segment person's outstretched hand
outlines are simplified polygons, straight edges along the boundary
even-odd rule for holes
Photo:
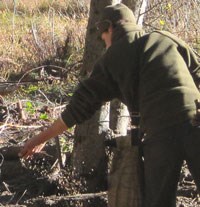
[[[28,140],[24,145],[18,155],[20,156],[18,157],[25,159],[30,158],[33,154],[38,153],[42,150],[45,145],[45,143],[37,144],[37,140],[36,138],[38,137],[34,137],[34,138]]]
[[[48,140],[54,137],[56,137],[68,128],[62,120],[61,118],[58,118],[51,126],[36,136],[28,140],[24,145],[18,155],[22,158],[25,159],[29,158],[31,156],[35,153],[37,153],[41,151],[45,144]]]

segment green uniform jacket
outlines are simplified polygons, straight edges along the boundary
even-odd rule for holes
[[[152,133],[165,128],[193,118],[195,111],[194,99],[200,99],[200,95],[194,81],[199,82],[200,73],[200,66],[194,54],[188,46],[184,42],[167,32],[156,31],[140,36],[140,32],[136,31],[133,27],[128,27],[124,36],[115,41],[112,45],[96,64],[90,77],[86,80],[80,83],[71,100],[62,114],[62,118],[68,127],[81,123],[92,116],[98,108],[99,109],[103,102],[112,100],[113,98],[117,98],[127,105],[131,116],[134,111],[139,111],[141,116],[141,121],[140,125],[143,131]]]

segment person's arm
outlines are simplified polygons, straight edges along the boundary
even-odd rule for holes
[[[57,135],[62,134],[65,130],[69,129],[68,128],[62,120],[61,118],[58,118],[51,126],[44,131],[43,131],[39,134],[30,139],[26,142],[22,148],[22,149],[19,153],[19,155],[20,157],[25,159],[30,157],[32,155],[37,152],[40,152],[44,146],[46,142],[52,138],[56,137]]]
[[[77,124],[83,123],[83,122],[91,117],[101,106],[103,102],[108,101],[114,98],[117,98],[119,94],[119,90],[116,83],[112,79],[108,72],[104,69],[104,65],[100,62],[95,65],[93,72],[89,78],[81,82],[75,91],[69,103],[61,114],[61,118],[55,121],[52,126],[51,126],[46,130],[42,132],[38,135],[27,141],[24,146],[19,155],[19,156],[23,158],[27,158],[36,152],[40,152],[43,147],[45,142],[54,137],[60,134],[65,130]]]

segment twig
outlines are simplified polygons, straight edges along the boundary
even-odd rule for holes
[[[44,93],[39,89],[38,92],[42,94],[44,96],[48,103],[53,104],[51,105],[56,105],[54,103],[50,101]]]
[[[4,5],[6,6],[6,10],[9,12],[8,4],[7,4],[6,0],[3,0]]]
[[[54,110],[61,110],[65,108],[66,106],[66,104],[63,105],[55,107],[54,106]]]
[[[51,13],[52,23],[51,21],[52,29],[52,42],[54,49],[54,51],[56,51],[55,38],[55,19],[54,21],[55,12],[54,8],[50,8],[49,12],[50,11],[51,11],[50,15]]]
[[[2,159],[0,163],[0,182],[1,180],[1,167],[3,164],[4,160],[4,156],[0,153],[1,159]]]
[[[8,184],[7,184],[4,182],[2,182],[2,183],[7,191],[10,193],[11,193],[10,188],[9,190]]]
[[[7,108],[7,115],[8,113],[5,123],[1,126],[0,127],[1,131],[0,129],[0,135],[6,127],[9,119],[10,118],[9,111]],[[0,121],[0,123],[1,123],[1,122]]]
[[[0,167],[1,167],[4,161],[4,157],[0,152],[1,159],[2,159],[0,163]]]
[[[60,169],[63,169],[62,157],[61,152],[60,144],[59,137],[55,137],[56,148],[57,152],[58,160]]]
[[[36,33],[37,29],[36,31],[36,27],[33,23],[31,24],[32,32],[33,36],[36,44],[41,51],[43,51],[43,50],[40,44],[39,43]]]
[[[27,190],[27,188],[22,194],[18,200],[17,199],[16,206],[24,196],[26,194]]]
[[[14,43],[14,41],[15,37],[14,39],[15,33],[15,21],[16,7],[16,0],[13,0],[14,7],[13,8],[13,12],[12,25],[12,43]]]
[[[96,197],[106,196],[107,194],[107,192],[100,192],[98,193],[93,193],[79,194],[65,196],[66,199],[78,200],[82,200]]]
[[[26,120],[26,117],[24,113],[21,101],[20,99],[17,103],[17,107],[19,111],[19,119]]]
[[[39,154],[49,157],[53,157],[53,156],[49,154],[45,151],[41,151],[35,154],[41,155]]]
[[[57,114],[62,112],[62,111],[66,106],[66,104],[60,106],[54,107],[53,112],[54,113],[52,113],[54,118],[57,117]],[[56,112],[58,109],[59,111],[56,113]]]
[[[56,159],[56,160],[51,167],[51,170],[57,165],[58,161],[58,159]]]
[[[142,0],[139,7],[139,13],[137,17],[137,22],[136,20],[137,24],[142,25],[143,25],[144,13],[146,9],[147,5],[146,0]]]
[[[32,126],[24,125],[17,125],[11,124],[7,123],[9,124],[6,123],[1,126],[0,127],[0,128],[10,127],[17,128],[40,128],[44,126],[41,125],[30,125]],[[2,130],[3,129],[1,129],[0,133],[1,135]],[[2,123],[1,121],[0,123]]]
[[[40,69],[47,67],[53,67],[54,68],[63,70],[67,72],[70,72],[69,68],[68,70],[67,68],[74,67],[76,65],[81,63],[82,61],[83,60],[79,61],[76,61],[78,62],[69,65],[65,68],[63,67],[62,67],[55,65],[45,65],[39,66],[35,68],[31,69],[22,75],[23,76],[19,79],[18,83],[20,83],[27,74],[29,74],[29,73],[34,71]]]
[[[14,198],[16,194],[16,191],[11,197],[7,203],[7,204],[11,203],[11,202]]]
[[[150,12],[155,8],[158,6],[160,6],[164,3],[166,3],[161,1],[153,5],[147,10],[146,10],[142,13],[139,14],[142,15],[143,15]]]

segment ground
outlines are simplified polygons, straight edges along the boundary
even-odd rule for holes
[[[24,141],[36,134],[51,124],[52,120],[60,114],[60,112],[68,101],[72,93],[63,93],[66,84],[59,83],[59,88],[51,82],[40,85],[30,85],[22,87],[18,92],[13,93],[8,97],[6,96],[0,100],[0,189],[0,206],[16,206],[39,207],[53,206],[58,207],[66,206],[75,207],[107,206],[107,193],[103,192],[92,194],[84,194],[85,187],[83,180],[80,180],[70,167],[70,159],[73,142],[73,131],[64,133],[59,139],[59,143],[54,139],[49,142],[41,153],[36,155],[28,161],[24,161],[18,157],[18,153]],[[182,169],[177,195],[177,207],[195,207],[200,206],[195,185],[189,172],[185,164]],[[73,86],[69,85],[66,91],[73,91]],[[93,203],[98,203],[98,205],[93,205]]]
[[[21,144],[9,138],[7,140],[1,141],[0,154],[0,168],[1,172],[0,176],[0,206],[18,206],[37,207],[54,206],[58,207],[67,206],[77,206],[75,207],[83,206],[85,207],[84,203],[89,201],[91,202],[95,197],[99,197],[99,201],[105,204],[106,206],[107,200],[106,192],[98,194],[77,194],[76,190],[80,187],[81,189],[81,183],[74,183],[72,176],[67,168],[60,170],[60,167],[57,161],[58,157],[56,146],[53,142],[46,146],[45,153],[35,156],[34,159],[27,161],[22,161],[17,155]],[[182,171],[177,194],[177,207],[195,207],[200,206],[200,203],[197,196],[196,188],[186,165],[183,165]],[[11,133],[21,133],[15,131],[13,128]]]

